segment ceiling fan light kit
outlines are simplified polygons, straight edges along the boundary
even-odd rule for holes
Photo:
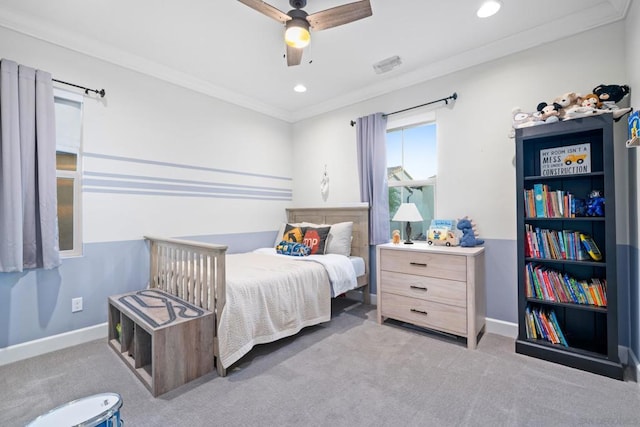
[[[311,37],[309,30],[309,23],[305,20],[307,19],[295,18],[290,20],[286,23],[285,38],[286,44],[294,48],[303,48],[309,45]]]
[[[284,24],[286,28],[285,33],[286,56],[288,66],[300,65],[302,57],[302,49],[310,43],[310,30],[318,31],[342,25],[371,16],[372,12],[370,0],[363,0],[350,3],[317,12],[310,15],[301,9],[307,5],[307,0],[289,0],[290,6],[294,8],[287,13],[283,12],[271,5],[261,0],[237,0],[240,2],[269,17]]]

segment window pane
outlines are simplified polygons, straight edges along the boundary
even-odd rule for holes
[[[59,247],[61,251],[69,250],[73,250],[73,234],[74,214],[73,210],[74,196],[74,180],[70,178],[57,178],[58,219],[59,233]]]
[[[427,125],[404,129],[403,134],[403,146],[404,158],[403,164],[406,172],[415,180],[423,180],[435,176],[437,172],[436,143],[436,127],[434,123]]]
[[[77,167],[77,155],[73,153],[69,153],[58,151],[56,153],[56,169],[59,170],[72,171],[76,171]]]

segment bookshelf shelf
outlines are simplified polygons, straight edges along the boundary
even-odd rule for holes
[[[539,298],[532,298],[528,297],[527,300],[528,303],[537,304],[541,304],[551,306],[563,307],[573,309],[578,309],[597,312],[606,313],[607,311],[607,307],[602,307],[588,304],[568,303],[538,299]]]
[[[605,221],[605,217],[576,217],[572,218],[564,217],[527,217],[524,219],[528,222],[543,221],[556,221],[579,222],[594,222]]]
[[[558,180],[563,180],[582,179],[592,177],[604,177],[604,172],[600,171],[601,172],[594,172],[576,175],[551,176],[543,176],[539,175],[529,176],[525,176],[524,179],[526,181],[537,181],[541,180],[548,181],[552,182]]]
[[[563,265],[581,265],[586,266],[606,268],[606,263],[602,261],[575,260],[559,259],[545,258],[529,257],[524,257],[527,262],[541,263],[545,263]]]
[[[622,380],[623,368],[618,357],[618,325],[615,193],[613,131],[613,122],[610,115],[599,116],[516,130],[516,178],[519,197],[517,203],[518,257],[518,307],[519,325],[516,352]],[[587,199],[592,190],[599,190],[606,200],[605,216],[566,216],[573,198]],[[573,236],[590,235],[601,252],[602,259],[585,259],[584,245]],[[573,167],[565,155],[580,149],[588,154],[579,167]],[[579,299],[573,293],[578,289],[569,285],[575,281],[591,300]],[[551,297],[542,293],[555,293],[559,291],[565,294],[565,298]],[[560,162],[550,159],[549,153],[560,154]],[[562,259],[569,247],[573,250],[570,259]],[[558,343],[560,337],[565,338],[566,346]],[[572,245],[565,241],[569,234]]]

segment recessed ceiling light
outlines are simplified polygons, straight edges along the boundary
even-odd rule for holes
[[[480,7],[477,12],[477,17],[484,18],[489,17],[497,13],[501,7],[501,1],[497,0],[488,0],[483,3]]]
[[[306,92],[307,88],[302,84],[299,84],[294,87],[294,91],[301,93]]]

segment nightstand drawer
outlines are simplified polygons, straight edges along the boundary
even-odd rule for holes
[[[467,281],[466,262],[466,257],[464,256],[413,251],[387,250],[381,250],[380,268],[384,270],[424,276],[463,281]]]
[[[382,316],[408,322],[420,326],[439,330],[465,336],[467,332],[467,320],[465,308],[418,299],[387,293],[382,293]]]
[[[466,299],[466,282],[407,274],[392,272],[383,270],[379,279],[385,292],[442,303],[454,305],[465,308],[467,304]]]

